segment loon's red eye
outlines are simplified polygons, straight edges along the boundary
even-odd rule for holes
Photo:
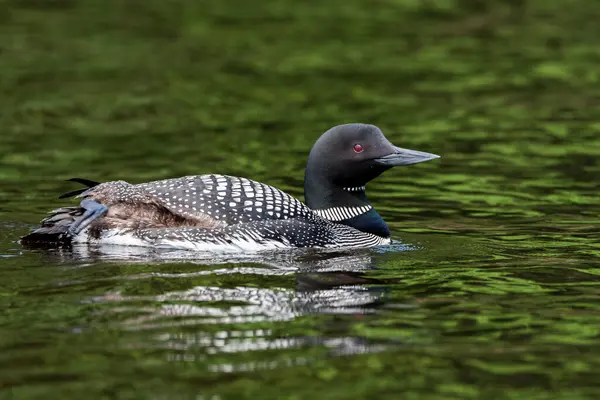
[[[355,144],[353,148],[356,153],[360,153],[363,152],[364,149],[362,145],[360,144]]]

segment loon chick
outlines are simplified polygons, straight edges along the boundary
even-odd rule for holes
[[[304,187],[306,204],[271,186],[244,178],[222,175],[197,175],[138,184],[116,181],[101,183],[79,178],[70,179],[88,187],[65,194],[59,198],[75,196],[83,198],[79,206],[58,208],[41,222],[41,227],[21,239],[24,246],[51,246],[90,243],[165,247],[206,251],[216,250],[229,251],[303,247],[329,248],[348,247],[371,247],[390,243],[390,231],[380,215],[373,208],[365,195],[365,185],[391,167],[419,163],[440,157],[433,154],[400,148],[391,144],[377,126],[353,123],[333,127],[324,133],[316,142],[310,152],[305,171]]]

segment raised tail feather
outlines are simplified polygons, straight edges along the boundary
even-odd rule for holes
[[[30,247],[67,246],[71,244],[71,236],[69,232],[69,228],[74,222],[79,220],[85,211],[81,206],[74,206],[72,207],[63,207],[51,211],[48,216],[41,221],[41,226],[26,236],[22,237],[20,241],[22,245]],[[67,180],[86,185],[86,188],[75,190],[62,195],[58,198],[68,198],[82,193],[91,188],[101,183],[81,178],[72,178]]]
[[[60,196],[59,195],[59,199],[67,198],[75,196],[80,194],[86,191],[90,188],[91,188],[100,184],[100,182],[98,182],[90,180],[83,178],[71,178],[66,181],[71,181],[75,182],[80,183],[87,186],[86,188],[79,189],[72,191],[71,191]]]

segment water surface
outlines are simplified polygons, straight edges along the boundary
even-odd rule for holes
[[[138,398],[142,399],[309,398],[504,399],[597,398],[600,361],[600,207],[596,193],[600,151],[599,70],[600,5],[593,1],[457,1],[421,2],[391,0],[331,2],[278,0],[256,3],[241,1],[130,1],[1,1],[0,158],[0,360],[0,398]],[[327,127],[353,121],[375,123],[399,146],[440,154],[441,160],[389,171],[368,186],[368,194],[392,230],[395,245],[371,250],[326,252],[299,251],[229,259],[121,248],[77,248],[70,251],[25,251],[16,242],[51,209],[65,203],[55,197],[73,188],[68,177],[137,182],[191,174],[218,173],[244,176],[271,184],[302,198],[303,167],[311,144]]]

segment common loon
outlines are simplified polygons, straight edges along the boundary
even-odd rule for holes
[[[61,246],[81,243],[147,246],[210,251],[231,251],[313,247],[318,248],[371,247],[390,243],[390,232],[386,224],[369,202],[365,193],[365,185],[391,167],[414,164],[440,157],[434,154],[400,148],[391,144],[379,128],[373,125],[355,123],[336,126],[323,133],[309,152],[304,181],[305,204],[282,191],[268,185],[245,178],[222,175],[199,175],[135,184],[119,181],[100,183],[80,178],[69,179],[88,186],[65,194],[59,198],[76,196],[82,199],[79,206],[54,209],[41,223],[41,227],[20,239],[24,246]]]

